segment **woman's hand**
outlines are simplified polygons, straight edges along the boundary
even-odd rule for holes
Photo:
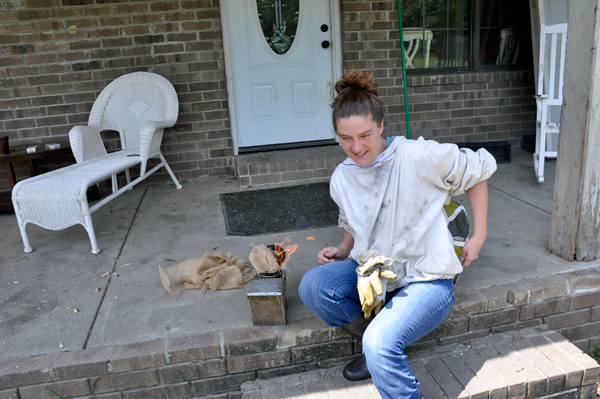
[[[343,260],[348,256],[345,253],[345,251],[338,247],[327,247],[322,249],[317,256],[319,261],[319,265],[324,265],[324,264]]]
[[[468,239],[465,244],[462,251],[461,256],[461,261],[464,267],[468,267],[474,260],[478,259],[479,254],[482,247],[484,243],[486,238],[485,236],[481,238],[476,236],[473,236]]]
[[[351,234],[344,230],[342,240],[338,247],[327,247],[320,251],[317,256],[319,261],[319,265],[323,265],[327,263],[333,263],[331,262],[341,261],[347,258],[351,251],[354,245],[354,239]]]

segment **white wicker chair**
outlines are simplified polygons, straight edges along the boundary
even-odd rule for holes
[[[178,100],[175,90],[168,80],[156,74],[144,72],[136,72],[121,77],[113,81],[103,90],[93,105],[87,126],[77,126],[72,128],[69,134],[72,150],[77,163],[73,165],[24,180],[16,184],[12,192],[12,198],[26,252],[32,251],[26,232],[26,224],[32,223],[50,230],[61,230],[78,223],[83,225],[87,231],[91,242],[93,255],[99,253],[91,216],[94,211],[164,166],[179,190],[181,186],[159,149],[164,128],[172,127],[176,122],[178,113]],[[90,186],[108,178],[112,179],[112,194],[90,207],[87,200],[87,191]],[[105,130],[116,130],[120,135],[122,150],[108,154],[103,144],[100,133]],[[140,177],[131,181],[129,168],[140,164]],[[119,189],[116,174],[126,171],[127,184]],[[160,158],[160,163],[147,172],[147,160],[154,157]]]

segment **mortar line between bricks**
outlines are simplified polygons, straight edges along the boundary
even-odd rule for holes
[[[493,186],[488,183],[488,186],[498,191],[515,199],[535,208],[549,215],[552,215],[552,213],[533,204],[515,196],[511,194]]]
[[[143,201],[148,190],[148,187],[144,187],[144,191],[132,218],[118,253],[116,257],[111,271],[108,277],[108,281],[98,306],[95,313],[82,348],[82,349],[86,350],[90,339],[101,308],[107,294],[109,288],[112,281],[112,277],[115,271],[124,247],[126,243],[136,217],[139,210]]]

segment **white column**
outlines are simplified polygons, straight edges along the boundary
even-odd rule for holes
[[[551,252],[568,260],[589,260],[598,259],[600,255],[600,51],[600,0],[576,0],[569,2],[568,34],[562,114],[561,119],[551,232],[549,248]]]

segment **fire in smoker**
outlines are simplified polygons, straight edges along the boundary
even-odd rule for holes
[[[298,246],[298,244],[288,244],[284,249],[284,244],[289,243],[289,239],[287,236],[282,242],[278,244],[274,244],[274,246],[282,249],[284,254],[283,257],[282,266],[288,261],[291,255],[292,254],[297,250]],[[279,249],[278,252],[280,251]]]
[[[257,272],[262,274],[267,273],[277,273],[281,268],[289,259],[291,254],[297,249],[298,244],[288,245],[284,248],[284,244],[290,241],[288,237],[284,241],[278,244],[273,244],[268,246],[260,245],[254,247],[249,256],[249,259],[251,263],[257,271]]]
[[[280,265],[284,265],[287,259],[287,255],[285,251],[281,246],[277,244],[272,244],[274,245],[268,245],[267,248],[269,248],[273,253],[279,264]]]

